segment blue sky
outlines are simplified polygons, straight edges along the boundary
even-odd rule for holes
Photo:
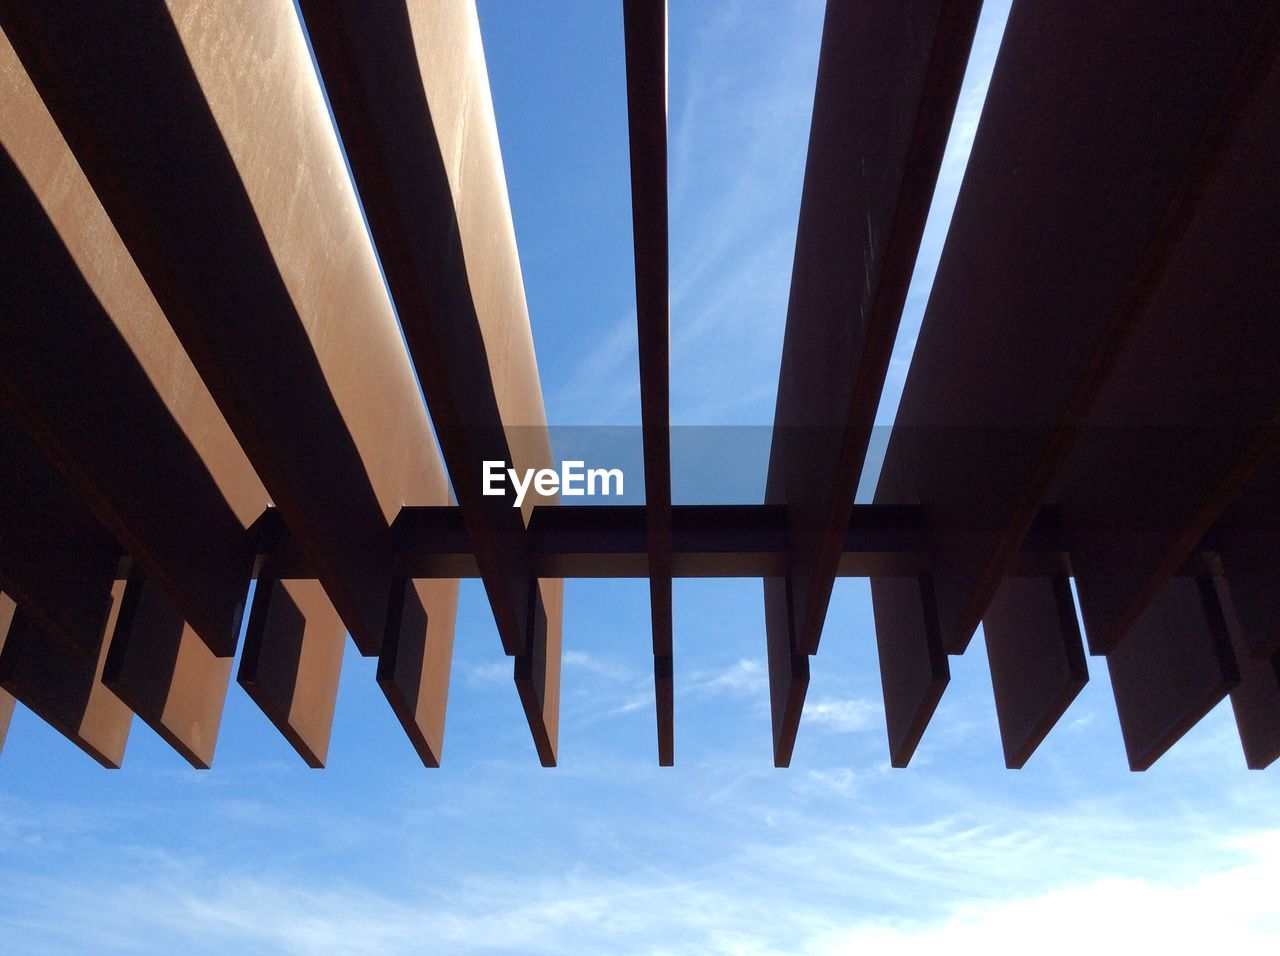
[[[1273,952],[1280,935],[1280,789],[1272,775],[1246,772],[1228,706],[1219,707],[1147,774],[1128,773],[1103,661],[1090,658],[1092,681],[1023,772],[1004,771],[982,641],[952,663],[952,681],[910,770],[889,769],[866,582],[838,581],[791,769],[772,768],[759,581],[690,581],[675,585],[677,767],[656,768],[645,582],[571,581],[566,588],[564,689],[559,768],[539,769],[481,588],[471,581],[462,590],[443,769],[422,770],[374,682],[374,661],[347,654],[327,770],[308,771],[239,688],[231,686],[213,772],[195,772],[137,721],[122,772],[106,773],[25,711],[16,713],[0,766],[0,952],[352,952],[923,953],[980,943],[993,952],[1135,950]],[[673,420],[683,425],[768,425],[772,412],[822,15],[818,2],[672,2],[670,48]],[[620,3],[481,1],[480,15],[549,416],[559,426],[639,422]],[[881,420],[891,421],[1008,5],[988,2],[898,343]]]

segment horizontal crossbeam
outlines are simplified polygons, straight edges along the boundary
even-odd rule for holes
[[[533,572],[539,577],[592,578],[647,578],[649,574],[646,511],[643,505],[537,507],[529,524]],[[675,505],[672,509],[672,574],[678,578],[771,577],[785,573],[789,535],[783,505]],[[855,505],[844,539],[837,572],[842,577],[914,577],[934,571],[940,556],[954,549],[967,535],[984,534],[982,529],[940,529],[923,506]],[[392,527],[399,574],[411,578],[478,578],[480,574],[459,507],[403,507]],[[1114,535],[1116,525],[1067,526],[1055,508],[1045,507],[1034,522],[1010,575],[1036,577],[1070,574],[1070,554],[1100,532]],[[269,510],[257,527],[259,552],[275,554],[282,577],[303,578],[311,575],[300,552],[292,545],[283,526]],[[1217,568],[1212,539],[1207,538],[1179,573],[1192,576]]]

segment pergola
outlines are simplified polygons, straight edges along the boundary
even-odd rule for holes
[[[134,714],[198,768],[210,766],[240,633],[238,681],[308,765],[324,766],[346,636],[377,663],[377,681],[424,765],[440,763],[459,578],[481,579],[541,763],[556,764],[564,578],[647,577],[650,589],[658,763],[674,763],[672,578],[735,576],[762,579],[776,765],[789,764],[836,576],[870,577],[891,762],[906,767],[949,680],[948,655],[962,654],[982,624],[1007,766],[1022,767],[1088,680],[1087,655],[1105,655],[1130,766],[1144,770],[1229,694],[1249,767],[1267,767],[1280,750],[1280,3],[1014,0],[872,504],[853,503],[981,7],[979,0],[827,0],[765,496],[758,505],[672,505],[670,451],[666,0],[623,0],[646,503],[563,507],[550,495],[483,494],[484,461],[534,469],[554,464],[477,18],[471,0],[299,0],[248,0],[141,0],[132,4],[0,0],[0,729],[19,700],[105,766],[119,767]]]

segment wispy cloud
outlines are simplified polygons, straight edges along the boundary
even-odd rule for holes
[[[654,695],[652,691],[647,692],[641,691],[630,695],[614,706],[610,707],[604,712],[603,716],[614,716],[632,713],[654,707]]]
[[[854,733],[872,729],[882,729],[884,718],[880,702],[857,698],[844,699],[825,699],[806,702],[803,719],[806,729],[823,729],[841,733]]]
[[[569,650],[564,652],[562,658],[564,667],[589,674],[610,681],[627,681],[635,678],[633,670],[620,663],[578,650]]]
[[[702,700],[722,696],[749,699],[756,710],[767,710],[768,700],[767,674],[762,663],[753,659],[743,658],[723,668],[698,670],[686,675],[677,672],[677,699],[681,705],[694,704]],[[592,660],[592,669],[614,682],[627,681],[630,685],[630,691],[620,697],[615,686],[605,694],[593,695],[594,717],[612,717],[654,708],[654,694],[651,674],[640,675]]]
[[[693,13],[672,10],[669,157],[671,355],[672,417],[679,424],[763,424],[771,419],[807,141],[823,9],[821,0],[787,0],[776,17],[760,18],[758,5],[737,0]],[[631,312],[601,325],[548,397],[554,420],[563,424],[635,424],[639,419],[636,316]]]
[[[683,685],[683,692],[692,696],[726,694],[740,696],[755,696],[767,693],[767,674],[762,662],[754,659],[742,658],[726,668],[716,671],[703,671],[691,675]]]
[[[639,424],[638,347],[636,313],[632,311],[603,325],[590,344],[568,359],[570,370],[551,385],[547,402],[549,414],[553,423],[568,425],[610,425]]]
[[[513,674],[512,665],[509,661],[499,660],[485,663],[473,663],[466,666],[464,673],[469,683],[476,686],[503,684],[510,682]]]
[[[805,785],[817,791],[846,795],[851,792],[858,778],[854,771],[846,766],[827,771],[817,770],[809,770],[804,773]]]
[[[674,52],[686,69],[673,73],[671,158],[673,419],[686,424],[765,423],[772,415],[822,22],[822,4],[808,0],[784,3],[785,13],[766,23],[755,4],[737,2],[719,5],[712,16],[701,16],[672,39],[693,49]]]
[[[338,874],[326,878],[232,867],[215,877],[202,860],[162,854],[106,883],[37,879],[14,882],[5,930],[23,952],[34,939],[47,951],[71,950],[92,939],[95,951],[162,952],[180,946],[193,954],[239,948],[259,952],[505,952],[562,952],[567,945],[581,951],[699,953],[933,953],[942,949],[1021,953],[1032,939],[1046,953],[1088,951],[1265,952],[1280,943],[1280,916],[1273,899],[1280,872],[1280,830],[1205,826],[1212,816],[1177,806],[1145,808],[1140,814],[1102,803],[1073,810],[987,814],[962,811],[912,826],[887,824],[884,810],[868,825],[802,819],[776,822],[729,847],[697,848],[701,862],[660,864],[661,855],[613,868],[603,858],[584,865],[540,872],[511,860],[509,868],[442,879],[439,871],[393,874],[392,888],[377,893]],[[855,781],[853,773],[806,780],[822,784],[831,798],[847,797]]]

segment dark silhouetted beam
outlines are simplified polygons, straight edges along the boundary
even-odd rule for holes
[[[464,0],[426,4],[369,4],[356,0],[304,0],[300,4],[368,221],[432,418],[505,651],[520,658],[515,670],[558,680],[559,667],[539,664],[559,644],[561,587],[536,582],[525,525],[538,499],[532,494],[518,510],[511,494],[483,495],[483,461],[504,461],[521,470],[552,464],[534,349],[478,25],[474,5]],[[543,706],[559,697],[550,687],[540,701],[520,690],[535,741],[556,741],[555,715]],[[540,742],[543,762],[550,758]]]
[[[788,766],[809,683],[810,673],[809,655],[799,650],[792,630],[793,620],[788,613],[790,601],[787,591],[790,581],[785,577],[764,577],[765,601],[764,608],[770,690],[771,724],[775,765]],[[787,558],[785,540],[776,554],[781,565]]]
[[[1170,579],[1136,622],[1126,640],[1106,658],[1123,738],[1132,771],[1146,770],[1241,681],[1219,592],[1221,581],[1208,577]]]
[[[906,383],[875,500],[884,503],[926,503],[939,528],[972,536],[947,551],[934,579],[947,650],[963,651],[1012,561],[1137,321],[1142,317],[1221,158],[1224,135],[1247,106],[1256,32],[1274,17],[1275,4],[1261,0],[1228,5],[1202,0],[1170,6],[1153,2],[1119,4],[1098,0],[1063,5],[1047,0],[1020,0],[1011,11]]]
[[[0,585],[44,632],[60,641],[70,653],[96,655],[111,602],[111,587],[120,561],[121,549],[4,406],[0,405],[0,548]]]
[[[948,658],[942,644],[931,580],[926,576],[918,578],[884,578],[873,596],[873,609],[889,744],[891,766],[906,768],[950,679]]]
[[[1238,647],[1236,655],[1242,681],[1230,691],[1232,706],[1247,766],[1251,769],[1266,769],[1280,756],[1280,651],[1268,658],[1255,658],[1242,655],[1243,647]]]
[[[1239,651],[1247,656],[1268,659],[1280,649],[1280,455],[1274,454],[1253,475],[1220,518],[1202,546],[1219,553],[1223,571],[1229,580],[1242,643]]]
[[[1087,663],[1069,582],[1066,576],[1005,578],[989,605],[982,622],[1006,766],[1011,769],[1022,768],[1088,680]]]
[[[1115,534],[1100,534],[1072,552],[1072,567],[1086,633],[1093,653],[1105,653],[1116,647],[1167,578],[1179,567],[1280,440],[1280,268],[1280,193],[1273,172],[1258,157],[1280,156],[1280,8],[1274,6],[1255,42],[1264,46],[1238,75],[1243,89],[1232,96],[1247,104],[1234,111],[1231,129],[1220,131],[1215,169],[1200,184],[1201,193],[1134,330],[1051,496],[1066,516],[1095,514],[1093,525],[1112,520]]]
[[[830,0],[824,24],[790,292],[765,500],[786,506],[790,528],[788,587],[765,586],[765,602],[788,599],[785,609],[766,609],[766,623],[790,620],[789,632],[767,633],[774,714],[798,716],[806,675],[790,669],[789,663],[817,650],[849,516],[981,5],[975,0],[925,0],[888,4],[859,0]],[[797,727],[793,724],[774,728],[775,765],[788,765]]]
[[[667,767],[674,763],[674,714],[672,614],[669,370],[669,286],[667,146],[667,0],[623,0],[624,18],[639,357],[646,510],[650,561],[649,573],[659,764]]]
[[[1247,766],[1252,769],[1265,769],[1280,756],[1280,653],[1262,657],[1250,655],[1234,602],[1234,587],[1228,578],[1216,577],[1214,583],[1241,680],[1230,692],[1231,702]]]
[[[133,714],[99,679],[124,589],[124,581],[117,581],[112,592],[113,603],[98,650],[91,654],[74,654],[42,632],[32,620],[19,609],[11,613],[7,631],[0,634],[0,686],[20,702],[105,767],[118,769],[123,758]]]
[[[775,505],[674,505],[672,509],[672,567],[674,577],[782,577],[789,547],[785,509]],[[645,578],[648,573],[647,519],[644,506],[538,507],[529,525],[533,566],[540,577],[595,578]],[[913,577],[931,573],[943,563],[955,536],[939,532],[921,506],[855,505],[846,529],[837,566],[839,577]],[[404,508],[394,524],[398,561],[403,573],[424,578],[474,578],[480,575],[458,507]],[[1109,528],[1065,524],[1056,509],[1045,507],[1024,538],[1008,574],[1018,577],[1041,577],[1067,574],[1073,548],[1086,545],[1091,535],[1111,533]],[[1196,556],[1175,572],[1181,576],[1195,576],[1215,561],[1212,550]],[[292,563],[288,573],[305,577],[305,566]]]

